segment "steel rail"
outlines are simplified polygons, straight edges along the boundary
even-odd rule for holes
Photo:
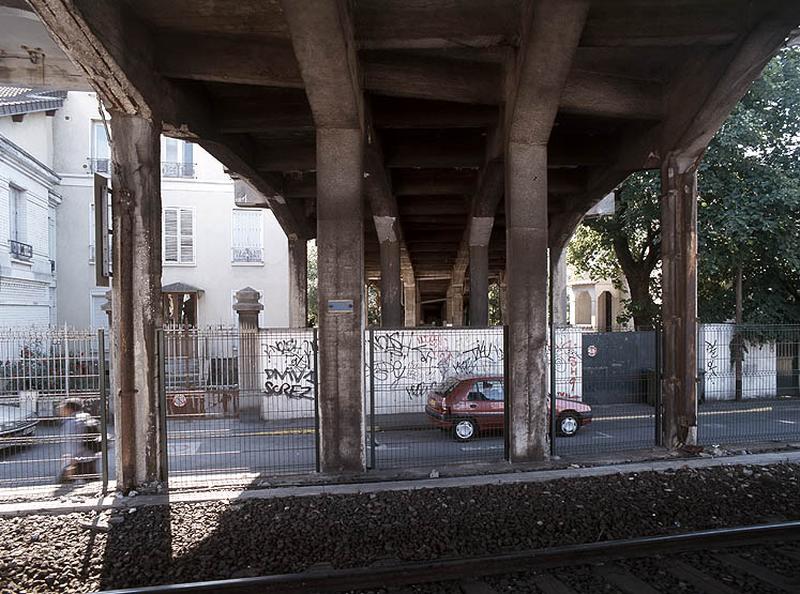
[[[366,567],[339,569],[311,569],[301,573],[269,575],[265,576],[107,590],[97,594],[190,594],[216,592],[227,594],[237,594],[309,592],[325,592],[438,582],[553,568],[627,558],[645,557],[657,554],[673,554],[711,547],[729,548],[779,541],[800,539],[800,520],[791,522],[707,530],[671,535],[642,537],[520,551],[485,556],[402,563],[382,563]]]

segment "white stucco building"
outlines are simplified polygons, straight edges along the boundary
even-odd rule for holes
[[[234,292],[249,285],[261,293],[264,306],[260,321],[263,328],[288,326],[288,249],[285,235],[270,210],[241,209],[234,206],[234,185],[221,164],[197,145],[173,139],[162,138],[163,289],[165,322],[195,326],[230,325],[236,321],[232,306]],[[107,325],[107,316],[101,309],[107,288],[95,286],[94,242],[93,172],[109,173],[110,155],[104,123],[94,93],[69,92],[54,120],[54,166],[61,178],[62,203],[58,210],[58,252],[60,256],[58,275],[59,322],[79,327],[100,327]]]
[[[59,177],[54,170],[52,143],[55,112],[64,102],[64,93],[36,93],[29,89],[0,87],[0,326],[46,326],[56,322],[56,210],[61,201],[59,194]]]

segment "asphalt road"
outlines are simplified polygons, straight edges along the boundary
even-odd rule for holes
[[[176,478],[213,473],[239,474],[247,472],[264,475],[314,472],[316,447],[313,424],[303,420],[245,423],[232,419],[176,419],[168,423],[170,476]],[[377,417],[374,448],[368,438],[367,451],[368,461],[376,468],[428,467],[434,468],[453,463],[499,460],[503,457],[503,435],[481,435],[466,443],[457,442],[446,432],[430,427],[422,414]],[[800,441],[800,399],[786,400],[754,400],[742,402],[710,403],[700,406],[699,439],[702,444],[728,444],[758,441]],[[618,451],[652,446],[654,442],[653,409],[645,405],[594,406],[594,421],[571,438],[557,438],[557,454],[571,456]],[[32,444],[22,448],[0,450],[0,487],[53,483],[60,469],[63,446],[59,426],[40,424]],[[109,463],[113,477],[114,459],[112,442]]]

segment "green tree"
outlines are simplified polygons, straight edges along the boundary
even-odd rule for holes
[[[613,215],[587,218],[578,229],[569,246],[567,260],[579,274],[585,274],[595,281],[607,279],[612,281],[617,288],[623,288],[623,277],[627,282],[631,298],[625,302],[623,310],[617,318],[618,323],[623,323],[632,318],[637,328],[652,327],[658,319],[659,309],[656,300],[659,293],[660,277],[658,266],[660,259],[659,199],[660,185],[657,172],[647,171],[631,175],[615,191],[615,211]]]
[[[800,117],[800,47],[783,49],[769,64],[711,142],[698,171],[699,267],[698,277],[699,315],[707,323],[733,319],[735,307],[735,280],[738,268],[742,268],[744,321],[755,323],[800,322]],[[648,325],[657,319],[660,285],[659,173],[645,172],[630,176],[617,190],[617,209],[613,216],[586,221],[578,230],[569,247],[568,259],[577,271],[597,280],[608,278],[619,283],[624,275],[632,293],[621,318],[632,316],[637,326]]]
[[[755,323],[800,322],[800,152],[800,48],[784,49],[770,62],[711,143],[699,170],[699,315],[705,321],[723,321],[735,315],[735,280],[738,266],[742,269],[744,321]]]

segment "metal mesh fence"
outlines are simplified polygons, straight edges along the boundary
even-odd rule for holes
[[[163,366],[165,370],[162,406],[166,412],[167,462],[171,484],[208,479],[211,474],[216,481],[241,482],[261,475],[290,474],[314,471],[317,466],[316,373],[316,331],[312,329],[280,329],[240,330],[236,328],[212,328],[208,329],[169,329],[162,331]]]
[[[107,440],[109,429],[107,418],[107,354],[104,350],[104,333],[64,329],[5,329],[0,332],[0,487],[34,486],[92,480],[106,480],[109,474],[108,449],[113,447],[113,440]]]
[[[700,326],[698,356],[698,440],[703,444],[732,444],[759,441],[800,441],[800,325],[756,325],[708,324]]]
[[[571,328],[561,328],[556,331],[555,348],[556,390],[554,410],[556,434],[555,452],[560,455],[596,454],[655,446],[657,401],[659,397],[658,366],[658,335],[656,331],[589,332]]]
[[[483,328],[418,328],[369,330],[366,343],[367,449],[370,467],[378,469],[405,467],[435,467],[455,463],[500,460],[504,457],[503,425],[504,331],[502,327]]]

